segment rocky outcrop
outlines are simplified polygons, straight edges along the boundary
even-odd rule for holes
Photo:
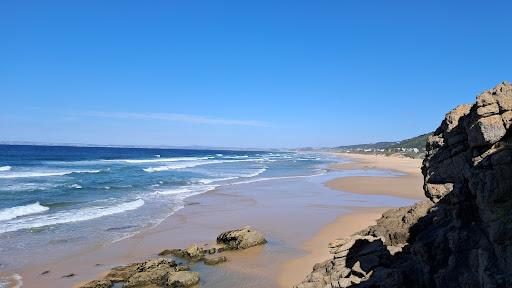
[[[438,129],[429,137],[426,147],[427,153],[423,162],[424,190],[428,200],[412,206],[387,211],[375,225],[352,236],[332,242],[330,248],[334,258],[314,266],[313,271],[298,287],[512,287],[512,131],[512,85],[504,82],[478,96],[474,105],[461,105],[448,113]]]
[[[197,272],[180,271],[175,273],[170,274],[167,280],[167,286],[171,288],[175,288],[190,287],[195,285],[199,283],[199,273]]]
[[[253,230],[248,226],[241,229],[233,230],[222,233],[217,237],[217,244],[223,245],[227,248],[236,250],[243,249],[267,243],[266,239],[263,236],[260,232]]]
[[[104,288],[113,287],[115,283],[122,283],[122,287],[130,288],[147,287],[191,287],[199,282],[199,274],[196,272],[183,271],[183,267],[189,270],[188,267],[177,265],[173,260],[161,258],[114,268],[106,274],[104,278],[100,280],[93,280],[79,287],[84,288]]]
[[[146,288],[153,287],[190,287],[199,283],[199,273],[189,271],[193,265],[200,261],[207,265],[217,265],[228,261],[227,257],[223,256],[206,256],[211,254],[222,253],[225,249],[232,250],[244,249],[258,245],[265,244],[266,240],[261,233],[253,230],[248,226],[242,229],[233,230],[221,233],[217,238],[217,247],[203,248],[208,246],[206,243],[203,247],[196,244],[191,245],[185,249],[166,249],[157,254],[160,256],[172,256],[186,260],[187,265],[182,264],[178,265],[175,261],[164,258],[160,258],[147,261],[114,268],[109,271],[103,279],[91,281],[80,286],[80,288],[105,288],[116,287],[117,282],[123,284],[118,287],[135,288],[142,287]]]
[[[224,256],[220,256],[216,257],[208,257],[203,260],[204,264],[209,265],[216,265],[222,263],[227,262],[227,258]]]

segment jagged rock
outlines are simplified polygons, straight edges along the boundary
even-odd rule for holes
[[[175,272],[178,266],[175,261],[162,258],[154,259],[139,263],[135,263],[128,265],[114,268],[101,280],[97,280],[89,282],[81,286],[81,288],[91,288],[95,287],[99,288],[106,287],[110,287],[115,283],[123,282],[123,287],[131,288],[140,287],[148,287],[152,286],[159,287],[166,285],[169,275]],[[100,286],[109,284],[111,286]]]
[[[94,280],[89,282],[88,282],[80,286],[80,288],[109,288],[111,287],[113,283],[111,281],[107,280]]]
[[[203,261],[206,265],[216,265],[227,261],[227,258],[224,256],[219,256],[217,257],[212,257],[204,258]]]
[[[169,249],[166,249],[158,253],[159,256],[165,256],[172,255],[173,253],[173,251]]]
[[[191,269],[190,265],[179,265],[175,267],[175,271],[189,271]]]
[[[173,256],[186,259],[199,260],[204,257],[204,256],[207,252],[201,247],[195,244],[194,244],[185,249],[168,249],[164,250],[159,253],[160,256],[173,255]]]
[[[122,287],[130,288],[143,287],[152,284],[164,286],[170,271],[167,269],[160,268],[156,268],[150,270],[136,273],[128,279],[128,281]]]
[[[189,258],[189,256],[186,250],[182,249],[172,249],[168,250],[165,250],[160,253],[164,252],[167,253],[168,253],[176,257],[183,258]]]
[[[459,287],[512,287],[512,198],[512,135],[510,131],[512,122],[512,84],[504,82],[478,96],[475,104],[459,106],[447,114],[440,126],[427,140],[425,157],[422,167],[425,194],[429,200],[407,207],[386,211],[376,224],[352,236],[334,241],[330,244],[332,259],[315,265],[311,274],[301,283],[296,286],[300,288],[321,287],[419,287],[423,288],[440,287],[454,288]]]
[[[199,283],[200,278],[199,277],[199,273],[197,272],[182,271],[178,272],[175,272],[169,275],[167,282],[168,287],[175,288],[190,287]]]
[[[202,247],[197,246],[199,245],[193,244],[186,249],[186,253],[189,259],[199,259],[203,257],[205,253],[205,252]]]
[[[228,249],[244,249],[255,246],[264,244],[267,242],[261,233],[253,230],[248,226],[241,229],[233,230],[222,233],[217,237],[217,243],[225,245]]]
[[[123,282],[130,278],[132,275],[138,272],[140,267],[143,264],[139,263],[135,263],[127,266],[124,266],[116,267],[110,270],[104,278],[106,280],[108,280],[115,283],[118,282]]]
[[[404,245],[410,237],[409,233],[410,227],[416,223],[420,218],[424,216],[433,205],[431,201],[425,200],[417,203],[412,206],[393,209],[384,212],[381,218],[377,220],[377,224],[369,227],[357,234],[366,235],[383,238],[386,245]]]
[[[503,121],[500,115],[495,115],[487,117],[478,119],[474,124],[472,124],[469,130],[469,143],[472,147],[486,145],[495,143],[499,140],[505,135],[506,131]]]
[[[141,268],[138,268],[143,271],[150,270],[158,268],[163,269],[167,269],[172,268],[177,266],[176,262],[174,260],[170,260],[163,258],[157,258],[159,259],[155,259],[149,260],[143,263]]]

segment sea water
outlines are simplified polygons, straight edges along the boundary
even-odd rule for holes
[[[329,154],[284,152],[168,149],[87,147],[12,145],[0,145],[0,271],[11,270],[26,265],[28,261],[35,263],[72,246],[101,245],[122,239],[154,226],[170,215],[183,208],[188,197],[226,186],[278,178],[305,177],[324,173],[325,164],[335,161]]]

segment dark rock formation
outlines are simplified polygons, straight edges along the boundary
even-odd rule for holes
[[[227,262],[227,258],[224,256],[220,256],[216,257],[212,257],[204,258],[203,261],[206,265],[216,265],[225,262]]]
[[[192,265],[202,260],[206,265],[216,265],[227,261],[228,259],[224,256],[213,257],[215,256],[204,257],[208,254],[222,253],[226,248],[232,250],[245,249],[254,246],[266,243],[266,241],[261,233],[253,230],[248,226],[242,229],[228,231],[220,234],[217,238],[217,242],[221,247],[214,247],[207,249],[194,244],[185,249],[166,249],[157,254],[160,256],[167,256],[171,255],[179,258],[186,259],[189,265],[178,265],[175,261],[162,258],[150,260],[140,263],[136,263],[111,269],[103,279],[91,281],[80,286],[82,288],[100,288],[117,287],[115,283],[122,283],[122,287],[132,288],[141,287],[147,288],[154,287],[190,287],[199,283],[199,273],[189,271]]]
[[[169,275],[167,282],[167,287],[174,288],[190,287],[195,285],[199,283],[199,273],[197,272],[179,271],[181,272],[176,272]]]
[[[111,281],[107,280],[93,280],[79,287],[82,288],[110,288],[113,284]]]
[[[422,166],[425,194],[429,200],[410,207],[391,210],[385,213],[377,224],[350,237],[335,241],[329,245],[334,258],[314,266],[313,272],[297,287],[490,287],[512,287],[512,133],[510,128],[512,121],[512,84],[502,83],[478,96],[475,104],[459,106],[447,114],[440,126],[428,140],[426,145],[427,153]]]
[[[130,288],[145,287],[191,287],[199,282],[199,273],[195,272],[184,271],[189,269],[189,267],[177,265],[174,261],[161,258],[138,263],[136,263],[125,266],[114,268],[101,280],[93,280],[79,287],[84,288],[104,288],[111,287],[116,283],[122,283],[124,287]]]
[[[162,256],[166,256],[170,255],[181,258],[191,260],[198,261],[202,259],[208,251],[209,250],[205,250],[201,247],[195,244],[192,244],[192,245],[185,249],[167,249],[162,251],[157,255]]]
[[[217,243],[226,246],[226,248],[237,250],[240,249],[244,249],[255,246],[260,245],[267,243],[266,239],[263,236],[260,232],[252,230],[250,226],[247,226],[241,229],[233,230],[222,233],[217,237]]]

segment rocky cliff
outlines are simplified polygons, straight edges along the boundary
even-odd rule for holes
[[[315,266],[311,274],[296,287],[300,288],[317,287],[512,287],[512,128],[512,85],[504,82],[478,96],[475,104],[459,106],[447,114],[440,126],[428,139],[422,168],[425,194],[428,199],[413,206],[387,211],[377,224],[351,236],[329,243],[333,258]]]

